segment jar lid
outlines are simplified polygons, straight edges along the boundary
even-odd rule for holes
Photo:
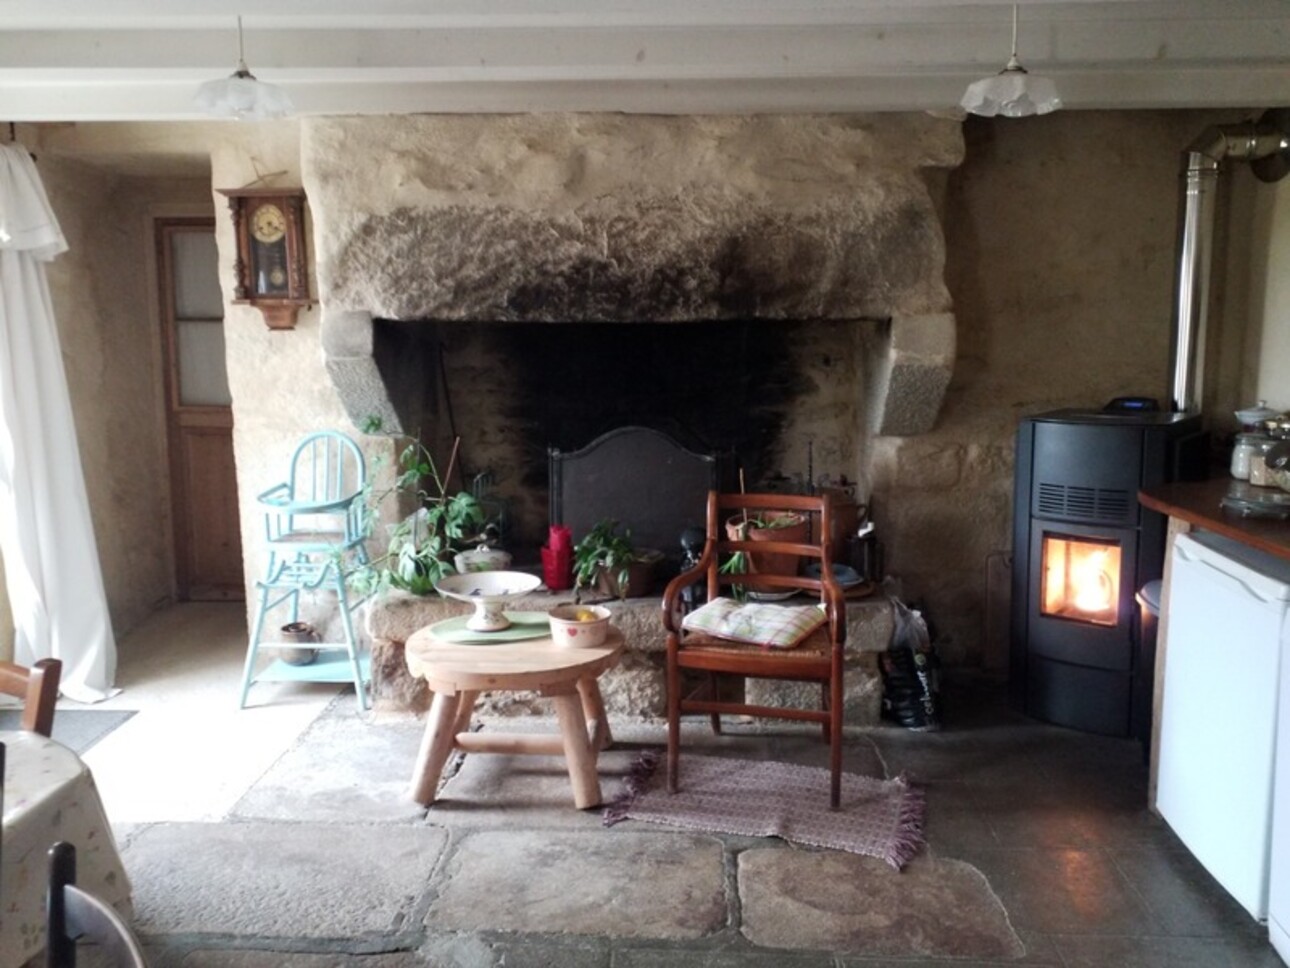
[[[1236,411],[1235,415],[1240,422],[1245,425],[1253,425],[1280,416],[1280,412],[1266,406],[1266,400],[1259,400],[1257,406]]]

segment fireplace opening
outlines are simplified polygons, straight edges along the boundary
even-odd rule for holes
[[[1059,534],[1046,534],[1043,543],[1041,614],[1113,627],[1117,622],[1120,591],[1121,549],[1118,542],[1085,538]]]
[[[697,454],[723,454],[743,474],[749,490],[765,486],[804,487],[820,477],[858,479],[868,446],[862,418],[864,353],[879,328],[875,321],[749,319],[676,323],[539,323],[376,320],[374,355],[404,429],[418,433],[436,455],[448,455],[454,438],[460,438],[460,468],[450,485],[456,489],[482,479],[506,518],[506,545],[523,560],[535,559],[548,527],[549,450],[573,451],[620,427],[644,427],[661,432]]]

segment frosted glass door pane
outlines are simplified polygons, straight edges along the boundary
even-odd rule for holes
[[[176,232],[172,237],[172,245],[176,319],[217,319],[223,317],[223,304],[218,275],[218,255],[213,231],[197,232]]]
[[[176,323],[178,376],[180,405],[231,405],[231,396],[228,385],[222,324],[221,320],[181,320]]]

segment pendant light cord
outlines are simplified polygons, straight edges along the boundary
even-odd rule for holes
[[[1018,4],[1013,4],[1012,13],[1012,39],[1011,54],[1003,72],[1018,72],[1025,73],[1025,69],[1021,65],[1018,59],[1017,53],[1018,33]]]
[[[238,71],[249,73],[245,60],[244,53],[242,18],[240,14],[237,16],[238,36],[238,46],[239,50],[238,59]],[[1014,49],[1015,47],[1015,5],[1014,7]]]

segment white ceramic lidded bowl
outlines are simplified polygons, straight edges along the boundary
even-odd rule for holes
[[[601,646],[607,637],[611,612],[607,607],[592,605],[561,605],[550,609],[549,616],[552,639],[557,647],[576,648],[587,648]],[[589,612],[594,618],[577,618],[581,614],[585,617]]]
[[[486,543],[482,543],[475,548],[458,553],[454,557],[454,565],[459,573],[463,574],[492,571],[500,571],[509,569],[512,561],[512,556],[505,550],[490,548]]]

